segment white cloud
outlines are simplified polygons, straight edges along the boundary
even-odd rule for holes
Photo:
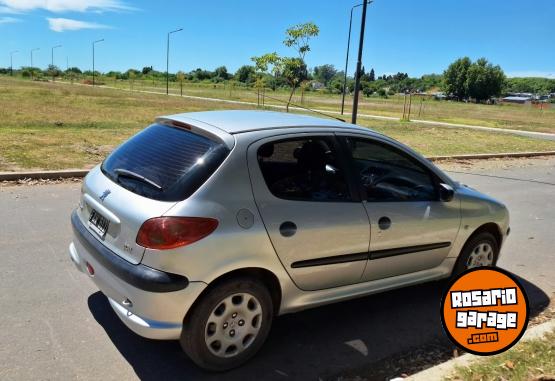
[[[17,14],[21,13],[21,12],[14,9],[10,8],[6,6],[0,5],[0,14]],[[4,3],[0,0],[0,4],[2,4]]]
[[[49,25],[50,29],[56,32],[61,32],[69,30],[94,29],[98,29],[111,28],[106,25],[83,21],[63,18],[47,18]]]
[[[7,24],[16,23],[20,21],[19,19],[11,17],[0,17],[0,25],[3,24]]]
[[[15,13],[26,12],[41,9],[53,12],[63,12],[112,11],[131,10],[135,8],[129,6],[120,0],[0,0],[0,13]]]
[[[529,70],[527,71],[516,71],[508,72],[505,74],[509,77],[539,77],[555,79],[555,70],[550,72],[551,71],[539,71]]]

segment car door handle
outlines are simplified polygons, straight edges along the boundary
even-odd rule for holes
[[[279,226],[280,234],[284,237],[289,237],[293,236],[296,232],[297,228],[296,224],[290,221],[285,221]]]
[[[390,218],[386,216],[382,216],[378,221],[378,225],[381,230],[386,230],[390,228],[391,224],[391,220]]]

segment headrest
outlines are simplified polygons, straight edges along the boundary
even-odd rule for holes
[[[302,168],[306,170],[317,171],[324,171],[326,163],[326,151],[325,147],[321,144],[313,141],[309,141],[304,143],[301,149],[297,152],[298,158],[298,163]]]
[[[274,144],[272,143],[266,143],[260,147],[258,151],[258,155],[262,157],[267,158],[272,156],[274,152]]]

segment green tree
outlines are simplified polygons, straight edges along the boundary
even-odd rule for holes
[[[458,59],[449,66],[443,73],[444,83],[443,89],[448,94],[455,96],[459,101],[467,97],[467,72],[471,65],[471,61],[468,57],[464,57]]]
[[[341,93],[343,90],[344,72],[340,71],[331,79],[327,87],[327,90],[333,93]],[[347,80],[347,86],[349,89],[354,87],[354,82],[352,78],[348,77]]]
[[[66,70],[66,73],[70,73],[71,72],[76,74],[80,74],[83,72],[77,67],[71,67]]]
[[[249,84],[254,82],[256,78],[255,73],[255,67],[250,65],[242,65],[236,72],[234,76],[235,80],[247,84]]]
[[[494,66],[484,58],[480,58],[467,69],[467,77],[465,85],[468,96],[475,99],[476,103],[489,99],[493,96],[500,96],[505,80],[505,76],[503,71],[498,65]]]
[[[226,66],[220,66],[214,70],[214,77],[213,79],[218,82],[228,80],[231,76],[228,72]]]
[[[48,65],[48,67],[46,71],[48,76],[51,76],[54,81],[56,77],[60,76],[62,72],[61,71],[57,66],[53,65]]]
[[[513,78],[508,78],[506,81],[506,85],[505,92],[526,92],[542,94],[555,93],[555,79],[544,78],[538,77],[530,77],[520,78],[517,77]]]
[[[198,68],[196,69],[190,73],[192,76],[193,80],[200,81],[211,79],[213,75],[210,71],[204,70],[200,68]]]
[[[375,81],[375,73],[373,68],[372,68],[369,75],[369,81],[371,82]]]
[[[252,57],[257,69],[262,72],[272,71],[275,75],[280,75],[284,77],[291,89],[286,106],[286,111],[288,112],[292,97],[296,89],[300,83],[308,78],[307,68],[304,60],[306,55],[310,50],[309,42],[312,37],[316,37],[319,33],[319,29],[312,21],[307,23],[299,24],[289,28],[286,31],[286,37],[283,42],[286,47],[293,48],[297,53],[297,57],[283,57],[274,52],[258,57]]]
[[[314,67],[313,72],[313,76],[316,81],[320,82],[326,86],[328,86],[328,85],[331,80],[337,73],[337,71],[333,65],[328,64],[324,64],[324,65]]]

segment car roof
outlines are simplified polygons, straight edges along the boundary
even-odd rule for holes
[[[248,110],[225,110],[221,111],[209,111],[185,113],[163,116],[159,119],[168,119],[180,122],[192,124],[192,121],[196,121],[213,126],[230,134],[240,133],[270,129],[293,127],[323,127],[342,128],[367,132],[373,130],[337,120],[320,118],[305,115],[289,113],[268,111]]]

